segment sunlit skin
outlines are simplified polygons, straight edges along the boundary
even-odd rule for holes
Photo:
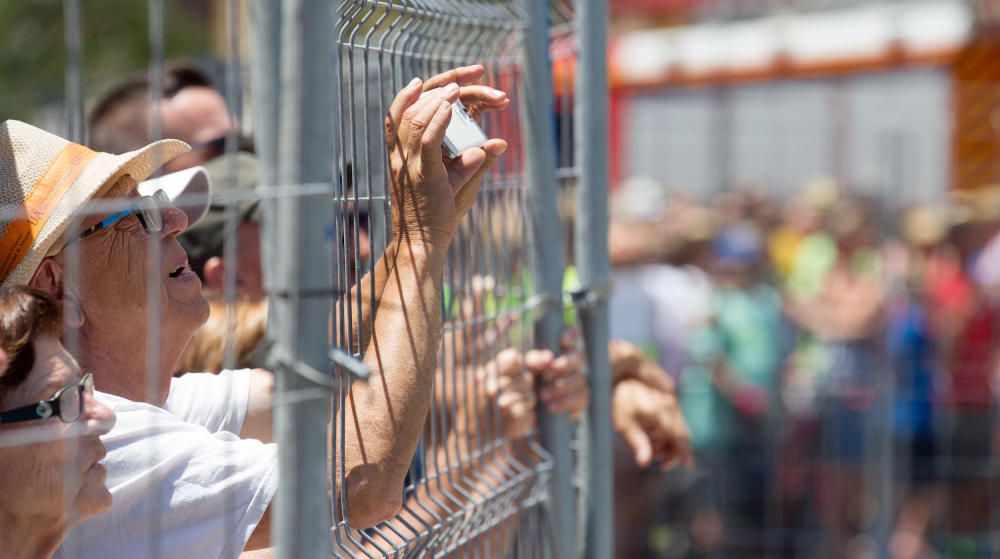
[[[115,421],[112,411],[87,394],[80,419],[72,424],[63,423],[58,417],[0,426],[0,464],[4,465],[0,480],[0,557],[15,559],[49,557],[76,523],[91,516],[107,512],[113,500],[105,485],[106,471],[99,463],[107,453],[98,436],[109,432]],[[35,363],[27,378],[0,402],[0,411],[6,411],[50,399],[60,389],[77,381],[82,376],[78,365],[55,337],[44,335],[34,339]],[[26,429],[40,429],[54,440],[10,447],[3,445],[7,435]]]
[[[152,238],[144,231],[137,216],[132,215],[44,260],[30,284],[63,299],[67,322],[79,329],[80,350],[79,359],[82,368],[94,372],[96,382],[104,391],[133,400],[161,404],[166,398],[172,373],[177,367],[184,349],[195,331],[208,317],[209,307],[202,293],[201,280],[187,266],[187,255],[176,238],[188,225],[185,212],[169,206],[162,210],[164,228]],[[123,208],[138,196],[136,181],[126,175],[117,181],[101,199],[121,200]],[[79,253],[78,280],[69,286],[65,275],[71,250]],[[91,227],[113,212],[101,212],[83,219],[80,230]],[[158,347],[158,362],[149,372],[147,350],[152,346]],[[156,309],[150,308],[151,298],[148,290],[154,290]],[[174,278],[169,275],[181,265],[185,271]],[[148,320],[155,314],[157,321]]]

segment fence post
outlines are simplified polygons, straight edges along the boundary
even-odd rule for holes
[[[590,436],[587,486],[590,492],[586,515],[586,558],[611,558],[613,553],[614,500],[613,483],[613,457],[610,414],[611,384],[608,349],[609,325],[607,294],[610,290],[610,269],[607,240],[608,218],[609,154],[608,91],[606,51],[608,16],[608,0],[578,0],[576,26],[578,45],[575,84],[575,139],[580,178],[577,190],[575,230],[576,261],[583,295],[579,311],[589,366],[591,394],[590,415]]]
[[[524,100],[523,123],[525,134],[526,171],[531,240],[531,257],[536,276],[533,282],[534,295],[546,303],[536,313],[535,332],[536,346],[558,352],[560,335],[563,328],[561,300],[565,255],[565,246],[561,234],[557,202],[556,147],[553,124],[554,106],[554,92],[549,50],[548,2],[536,0],[522,0],[528,20],[525,32],[524,78],[522,82],[522,96]],[[540,405],[539,413],[542,444],[551,455],[553,462],[553,475],[550,485],[549,513],[554,531],[555,556],[564,559],[575,559],[577,554],[576,498],[573,483],[574,464],[571,447],[572,426],[567,415],[548,415]]]
[[[275,202],[264,204],[265,277],[269,291],[269,332],[275,341],[276,371],[275,437],[280,443],[280,481],[273,514],[273,541],[283,559],[330,556],[330,503],[327,496],[327,425],[331,412],[331,400],[323,395],[329,388],[298,374],[307,370],[328,372],[328,326],[332,288],[332,265],[326,225],[332,222],[333,206],[331,196],[297,195],[295,184],[328,184],[330,195],[334,193],[333,161],[338,88],[334,43],[336,24],[334,3],[323,0],[287,0],[281,4],[260,0],[253,5],[257,46],[254,77],[262,167],[261,176],[267,186],[280,184]]]
[[[80,0],[64,0],[64,33],[67,58],[65,72],[66,113],[67,131],[66,138],[77,143],[85,143],[85,128],[83,104],[82,61],[82,29],[80,5]]]
[[[251,7],[252,36],[250,41],[251,55],[252,102],[255,134],[254,142],[259,164],[258,169],[258,187],[276,185],[278,181],[278,131],[280,119],[279,111],[281,91],[279,79],[280,67],[281,10],[279,3],[268,0],[253,0]],[[271,229],[265,225],[261,241],[264,285],[272,285],[271,277],[275,272],[271,264],[276,252],[274,235],[265,234]],[[262,223],[273,224],[274,198],[264,196],[259,202],[262,215]],[[276,333],[274,321],[269,321],[267,331],[269,338],[275,339]]]

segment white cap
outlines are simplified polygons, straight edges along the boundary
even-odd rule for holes
[[[189,227],[201,220],[209,209],[212,191],[211,180],[204,166],[199,166],[179,171],[141,182],[138,186],[138,192],[144,196],[152,195],[156,190],[163,190],[170,200],[188,215]]]

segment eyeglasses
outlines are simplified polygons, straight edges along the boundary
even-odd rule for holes
[[[190,145],[192,151],[205,149],[210,152],[215,157],[225,154],[228,140],[228,135],[224,135],[204,142],[192,142]],[[251,154],[255,154],[255,145],[253,139],[249,137],[241,135],[237,135],[235,145],[235,151],[243,152]]]
[[[5,424],[44,419],[57,415],[64,423],[73,423],[79,419],[84,408],[84,398],[86,394],[93,395],[94,389],[92,374],[88,373],[84,375],[77,381],[60,389],[51,399],[0,413],[0,424]]]
[[[153,195],[140,197],[133,205],[126,209],[108,216],[104,220],[82,232],[76,237],[67,242],[64,247],[69,246],[113,225],[119,221],[134,214],[137,216],[144,230],[148,234],[160,233],[164,227],[161,209],[170,204],[170,199],[163,190],[157,190]]]

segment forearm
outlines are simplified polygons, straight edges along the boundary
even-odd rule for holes
[[[642,361],[642,357],[638,349],[630,343],[619,340],[611,340],[608,347],[609,353],[609,358],[612,380],[612,384],[616,384],[622,380],[631,376],[639,369]]]
[[[338,340],[339,344],[349,346],[352,353],[357,353],[363,348],[367,348],[371,340],[372,326],[372,318],[379,306],[384,293],[385,287],[393,269],[397,249],[396,242],[389,244],[385,251],[373,267],[372,271],[364,275],[352,288],[345,299],[350,310],[349,314],[343,313],[343,320],[349,323],[350,331],[350,340]],[[340,320],[342,311],[339,304],[335,320]]]
[[[425,462],[426,482],[418,484],[407,497],[406,506],[398,519],[390,522],[413,526],[437,525],[464,521],[466,512],[472,510],[497,491],[510,492],[519,488],[510,485],[511,460],[515,449],[507,442],[500,424],[502,413],[496,395],[491,395],[487,385],[498,381],[486,373],[488,367],[483,368],[464,367],[438,371],[435,386],[435,397],[439,404],[434,410],[425,433],[428,441],[437,441],[427,452]],[[500,549],[496,544],[505,539],[500,537],[504,530],[494,525],[484,537],[492,550]],[[514,364],[498,356],[503,369]],[[446,405],[444,401],[453,401],[455,405]]]
[[[403,244],[396,253],[374,323],[374,335],[365,354],[365,361],[374,373],[366,382],[354,382],[345,404],[347,417],[344,460],[347,486],[348,515],[353,526],[361,527],[373,524],[395,514],[401,500],[402,484],[422,431],[430,402],[441,325],[439,288],[443,266],[443,255],[419,245]]]
[[[661,369],[659,365],[631,343],[620,340],[611,340],[609,344],[609,357],[612,380],[612,387],[624,380],[631,379],[639,380],[650,387],[671,394],[676,394],[676,388],[673,381],[666,372]]]

